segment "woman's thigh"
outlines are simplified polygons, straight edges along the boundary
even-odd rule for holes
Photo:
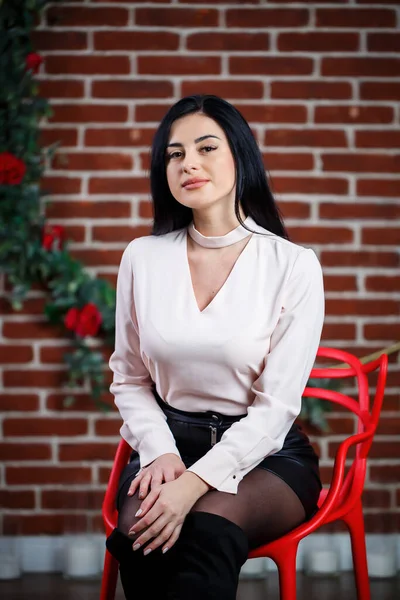
[[[239,485],[237,494],[232,494],[215,490],[209,491],[196,502],[190,511],[199,511],[212,513],[226,518],[233,522],[243,529],[248,537],[250,550],[278,538],[287,533],[305,521],[306,517],[306,512],[298,496],[288,484],[276,474],[261,468],[255,468],[243,478]]]

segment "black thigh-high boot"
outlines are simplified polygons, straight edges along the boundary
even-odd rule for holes
[[[166,600],[168,577],[171,571],[174,552],[172,547],[164,556],[159,547],[148,555],[144,557],[142,548],[134,552],[132,548],[134,541],[116,527],[106,541],[106,546],[109,552],[118,560],[121,583],[127,600],[137,600],[146,592],[147,597],[156,600]]]
[[[167,600],[235,600],[237,592],[239,573],[242,566],[247,559],[249,547],[247,537],[244,532],[239,526],[225,518],[211,513],[203,512],[194,512],[188,514],[185,520],[178,540],[176,544],[176,560],[174,566],[174,573],[169,584]]]

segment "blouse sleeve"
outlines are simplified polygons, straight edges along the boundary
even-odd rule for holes
[[[109,360],[109,366],[113,373],[113,381],[110,387],[110,391],[114,396],[115,403],[123,420],[123,424],[120,430],[121,435],[140,455],[140,467],[144,467],[161,455],[167,453],[172,453],[180,456],[173,436],[167,424],[165,415],[157,403],[152,391],[153,382],[140,354],[140,341],[135,307],[133,283],[134,277],[130,254],[133,242],[131,242],[125,250],[122,256],[117,279],[115,325],[115,349]]]
[[[285,287],[280,318],[271,336],[270,349],[265,359],[262,372],[251,388],[255,398],[245,417],[231,426],[223,435],[220,441],[188,469],[196,474],[214,488],[231,493],[237,493],[237,487],[243,477],[266,457],[282,449],[285,438],[301,409],[301,399],[316,357],[322,331],[325,309],[322,268],[313,249],[301,249]]]

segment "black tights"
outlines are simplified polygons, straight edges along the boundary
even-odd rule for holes
[[[244,532],[247,537],[250,550],[284,535],[305,521],[306,515],[303,505],[295,492],[278,475],[261,468],[255,468],[243,478],[238,487],[238,494],[233,494],[211,490],[201,497],[192,508],[190,512],[205,512],[224,517],[239,526]],[[141,503],[137,494],[131,497],[127,495],[131,479],[124,484],[120,494],[121,504],[118,522],[118,529],[127,535],[132,526],[139,520],[134,516]],[[132,536],[132,544],[136,538]]]

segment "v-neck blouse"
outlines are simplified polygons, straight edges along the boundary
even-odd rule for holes
[[[159,236],[147,236],[131,241],[122,255],[117,283],[115,349],[108,363],[114,376],[110,389],[123,421],[120,434],[139,454],[142,469],[165,452],[180,455],[163,413],[152,393],[153,381],[159,394],[167,404],[185,411],[213,410],[228,415],[247,415],[229,428],[220,441],[188,469],[220,491],[236,493],[241,479],[267,456],[280,450],[289,430],[301,409],[301,397],[314,363],[322,332],[325,307],[322,269],[315,252],[284,239],[263,228],[251,219],[245,223],[254,231],[222,287],[206,308],[200,311],[193,290],[187,252],[187,227]]]

